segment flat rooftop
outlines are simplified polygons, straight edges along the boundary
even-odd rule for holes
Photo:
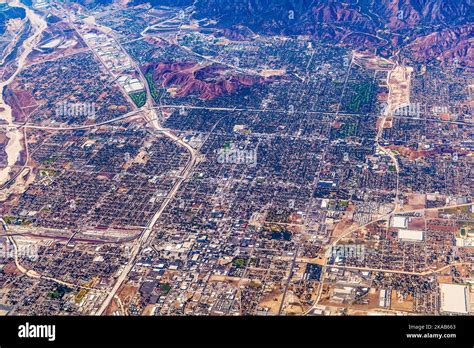
[[[391,226],[397,228],[407,228],[408,224],[408,217],[400,216],[394,216],[391,221]]]
[[[404,240],[419,241],[423,241],[424,233],[423,231],[415,230],[399,230],[398,234],[398,238]]]
[[[452,284],[440,284],[441,300],[441,312],[453,313],[464,314],[468,314],[469,310],[468,305],[468,285]]]

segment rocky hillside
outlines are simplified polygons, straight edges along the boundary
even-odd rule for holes
[[[194,95],[201,99],[207,100],[215,98],[224,94],[235,93],[238,89],[251,86],[257,83],[262,83],[265,79],[246,76],[240,74],[236,75],[225,66],[216,64],[202,66],[193,62],[185,62],[183,63],[155,63],[147,65],[143,67],[144,73],[151,73],[154,81],[156,85],[173,89],[172,94],[177,97],[185,97],[189,95]]]
[[[131,0],[128,6],[149,3],[153,6],[186,6],[195,5],[194,16],[199,19],[212,19],[216,27],[224,29],[224,36],[237,40],[244,39],[254,33],[273,35],[311,35],[317,40],[329,43],[342,43],[361,50],[378,50],[379,54],[389,56],[400,49],[409,48],[412,52],[405,54],[419,61],[424,61],[436,58],[456,60],[466,65],[472,64],[472,40],[468,37],[472,32],[471,25],[474,21],[474,2],[470,0],[362,0],[356,1],[334,0],[208,0],[204,1],[184,0]],[[108,3],[114,0],[79,0],[87,6]]]

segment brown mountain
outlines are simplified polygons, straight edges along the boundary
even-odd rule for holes
[[[310,35],[317,40],[334,44],[343,44],[351,46],[361,51],[377,49],[380,55],[389,56],[404,47],[414,51],[406,54],[420,61],[438,58],[443,60],[456,59],[467,64],[472,60],[472,41],[468,36],[471,30],[469,25],[474,22],[474,1],[470,0],[292,0],[208,0],[204,1],[182,0],[132,0],[130,5],[148,2],[155,6],[167,5],[187,6],[195,4],[194,16],[199,19],[205,18],[214,20],[216,27],[222,29],[222,35],[235,40],[243,40],[255,33],[265,34]],[[113,0],[80,0],[90,6],[99,3],[106,3]]]
[[[312,35],[315,39],[330,43],[343,43],[362,51],[377,48],[380,54],[388,56],[419,38],[411,48],[419,47],[421,54],[413,56],[419,59],[430,59],[438,57],[441,49],[447,51],[442,55],[446,60],[455,57],[467,62],[472,44],[457,28],[473,22],[474,16],[474,2],[467,0],[361,0],[357,1],[331,0],[209,0],[197,3],[196,16],[200,18],[210,18],[217,21],[217,25],[224,28],[235,25],[247,26],[256,33],[297,35],[301,34]],[[450,38],[450,32],[460,38]],[[433,33],[439,33],[427,38],[423,38]]]
[[[184,97],[190,95],[197,95],[198,98],[207,100],[215,98],[224,94],[233,93],[239,89],[251,86],[255,84],[264,82],[264,79],[259,77],[252,77],[244,75],[235,75],[226,66],[215,64],[203,66],[193,62],[177,63],[165,63],[161,62],[147,65],[143,68],[146,73],[152,73],[153,79],[158,86],[162,86],[166,88],[175,88],[174,96],[179,97]]]
[[[467,24],[467,25],[449,28],[423,36],[418,37],[405,48],[404,52],[406,52],[415,60],[421,62],[426,62],[433,59],[438,59],[451,65],[455,63],[465,66],[474,68],[474,24]]]
[[[385,28],[394,29],[412,29],[417,27],[441,25],[440,26],[462,24],[473,20],[473,9],[472,1],[466,0],[373,0],[371,1],[365,1],[366,8],[378,16]]]

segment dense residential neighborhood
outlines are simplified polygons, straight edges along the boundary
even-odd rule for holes
[[[219,6],[207,10],[202,3],[174,7],[136,2],[105,1],[106,6],[87,2],[33,0],[31,7],[17,1],[0,5],[1,14],[15,8],[26,12],[9,14],[1,44],[0,144],[0,315],[259,315],[472,315],[474,311],[474,137],[472,57],[462,56],[463,26],[472,26],[472,21],[458,13],[459,22],[430,23],[416,31],[400,8],[388,22],[363,25],[354,6],[344,3],[335,5],[347,18],[340,27],[332,28],[330,18],[320,17],[325,24],[304,22],[309,15],[294,8],[280,21],[255,20],[246,27],[226,17]],[[438,52],[427,43],[434,34],[447,41],[443,31],[458,31],[457,49]],[[219,26],[210,14],[218,15],[227,26]],[[391,13],[389,6],[369,13]],[[444,26],[433,34],[428,31],[435,25]]]

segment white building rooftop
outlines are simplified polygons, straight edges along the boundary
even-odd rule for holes
[[[391,227],[400,228],[407,228],[409,219],[408,217],[400,216],[394,216],[391,221]]]
[[[440,284],[441,299],[441,312],[452,313],[464,314],[468,314],[469,310],[468,305],[468,285],[452,284]]]
[[[398,233],[398,238],[402,240],[417,241],[423,241],[424,236],[424,232],[423,231],[415,230],[399,230]]]

